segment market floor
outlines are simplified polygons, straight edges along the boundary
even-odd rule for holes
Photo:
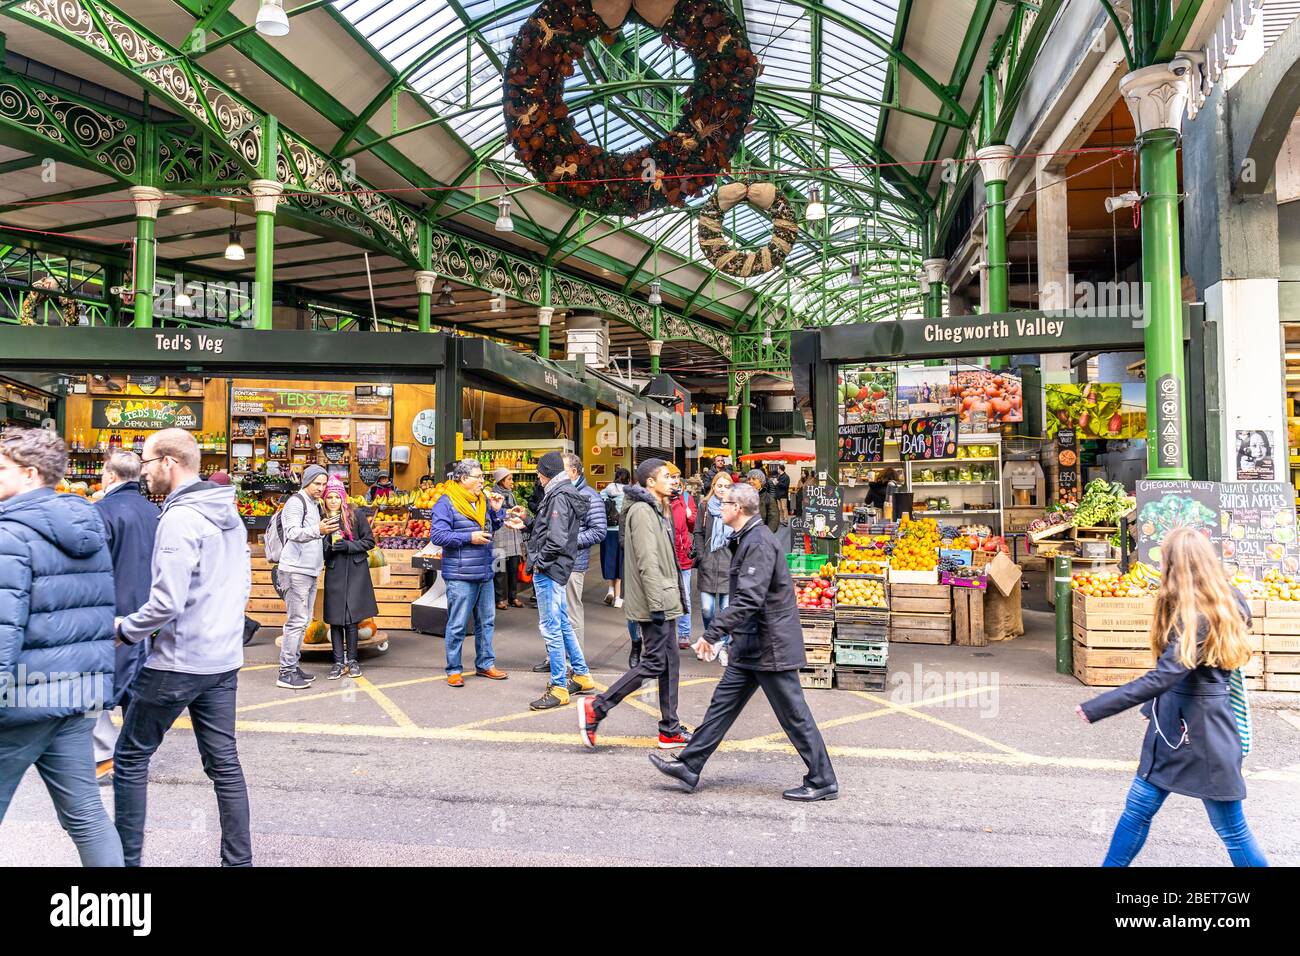
[[[706,769],[700,789],[687,795],[648,765],[658,708],[651,685],[603,722],[598,752],[578,746],[575,707],[534,714],[526,705],[541,693],[546,678],[528,671],[543,655],[532,609],[500,611],[496,645],[505,683],[469,677],[463,690],[445,686],[441,639],[394,632],[389,653],[363,659],[364,678],[326,683],[326,656],[307,656],[304,666],[321,676],[313,689],[295,693],[275,688],[274,632],[264,631],[249,650],[240,688],[240,751],[250,787],[256,863],[263,864],[674,864],[1093,865],[1100,860],[1131,780],[1143,727],[1136,716],[1124,715],[1089,728],[1077,720],[1072,708],[1095,692],[1055,673],[1051,619],[1027,590],[1025,638],[984,648],[891,645],[890,686],[883,692],[808,691],[807,697],[827,740],[841,785],[840,800],[805,807],[780,800],[780,790],[798,783],[804,770],[760,694],[752,701]],[[1248,759],[1248,819],[1273,865],[1300,865],[1300,706],[1283,695],[1256,695],[1257,749]],[[183,716],[152,764],[146,865],[211,865],[217,861],[216,804]],[[33,771],[22,784],[0,830],[0,865],[76,864],[76,852],[58,827],[45,789]],[[1140,863],[1150,865],[1220,865],[1228,862],[1198,801],[1174,796],[1157,819]],[[592,670],[603,687],[626,665],[627,639],[620,612],[602,605],[603,583],[593,580],[587,596],[587,642]],[[683,651],[680,715],[692,726],[702,718],[720,670]]]

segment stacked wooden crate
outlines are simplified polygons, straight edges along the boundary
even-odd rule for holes
[[[946,585],[899,583],[890,583],[889,641],[895,643],[951,644],[953,639],[953,612],[952,589]]]
[[[807,663],[799,672],[801,686],[808,689],[831,689],[833,677],[832,670],[833,643],[835,628],[834,611],[800,608],[799,614]]]
[[[838,604],[835,610],[836,628],[834,647],[834,687],[846,690],[883,690],[886,684],[888,661],[888,643],[890,616],[888,595],[884,606],[868,607]],[[883,577],[865,576],[883,582]]]
[[[1261,688],[1269,691],[1300,692],[1300,602],[1268,600],[1262,622],[1257,618],[1252,631],[1262,631],[1262,656],[1258,651],[1252,665],[1262,665],[1253,669]],[[1253,675],[1251,670],[1247,670],[1248,679]]]
[[[1149,633],[1155,605],[1154,596],[1105,598],[1085,595],[1077,591],[1073,594],[1073,668],[1075,677],[1087,686],[1119,686],[1142,675],[1154,665],[1155,659],[1150,647]]]
[[[375,620],[379,629],[410,630],[410,604],[421,596],[421,572],[411,567],[411,551],[388,550],[383,552],[388,563],[385,567],[370,569],[379,613]],[[248,616],[267,628],[283,628],[286,618],[284,601],[277,594],[271,582],[271,565],[266,561],[262,547],[258,545],[252,547],[252,587],[246,611]],[[322,599],[322,589],[318,589],[318,606]],[[315,610],[315,616],[319,618],[319,605]]]

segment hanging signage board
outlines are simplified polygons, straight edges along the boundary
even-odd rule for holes
[[[957,451],[958,419],[955,414],[908,420],[901,428],[899,440],[901,460],[926,460],[955,458]]]
[[[1136,525],[1139,560],[1161,568],[1163,543],[1176,528],[1189,527],[1206,535],[1214,544],[1228,573],[1242,572],[1260,580],[1270,568],[1293,574],[1300,570],[1300,546],[1297,542],[1297,527],[1293,488],[1285,482],[1215,482],[1176,480],[1138,481]]]
[[[1077,493],[1079,488],[1079,451],[1076,431],[1072,428],[1060,428],[1056,433],[1057,483],[1058,499],[1064,494]]]
[[[1156,436],[1158,465],[1165,468],[1183,468],[1182,443],[1182,402],[1180,382],[1173,374],[1165,374],[1157,380]]]
[[[839,451],[838,460],[842,463],[878,463],[883,461],[885,433],[885,424],[876,422],[839,426]]]
[[[839,487],[813,486],[805,490],[803,517],[807,527],[805,532],[816,538],[830,538],[839,536],[843,520],[843,506]]]
[[[173,427],[199,431],[203,426],[203,413],[202,396],[198,395],[196,401],[191,402],[162,399],[129,398],[109,400],[96,399],[92,401],[92,428],[99,429],[124,428],[128,429],[155,430]]]
[[[358,395],[353,391],[329,391],[294,389],[270,389],[234,387],[231,396],[233,414],[293,417],[316,417],[389,418],[389,398],[376,395]]]

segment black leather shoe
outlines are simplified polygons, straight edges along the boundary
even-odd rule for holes
[[[549,660],[545,660],[539,664],[532,666],[531,672],[536,673],[550,673],[550,667]]]
[[[838,799],[838,785],[834,784],[826,787],[816,788],[805,785],[784,791],[782,797],[787,800],[808,802]]]
[[[674,778],[686,785],[689,790],[694,790],[698,784],[699,775],[691,771],[684,763],[676,759],[668,759],[652,753],[649,757],[650,761],[655,768],[666,775]]]
[[[628,662],[629,669],[634,669],[638,667],[641,659],[641,655],[642,645],[640,641],[632,642]]]

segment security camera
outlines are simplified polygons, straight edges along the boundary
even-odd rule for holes
[[[1105,210],[1108,214],[1112,214],[1121,209],[1130,208],[1138,204],[1142,200],[1140,194],[1134,191],[1128,191],[1117,196],[1107,197],[1104,201]]]
[[[114,286],[109,288],[110,294],[120,296],[131,290],[124,286]]]

